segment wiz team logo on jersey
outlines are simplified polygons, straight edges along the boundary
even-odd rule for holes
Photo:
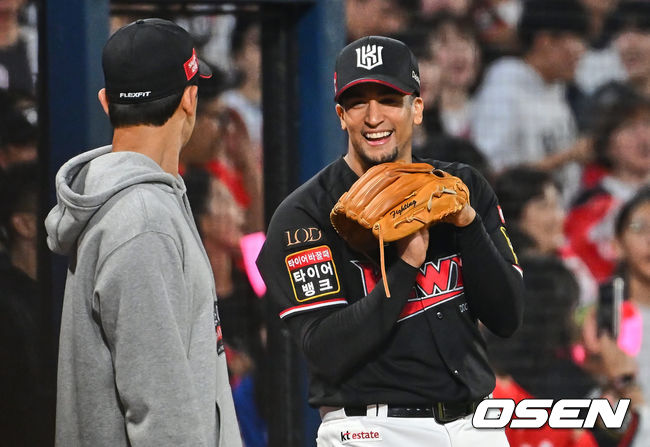
[[[382,55],[383,46],[371,45],[370,44],[356,49],[357,59],[357,67],[369,70],[383,64]]]
[[[421,266],[416,277],[416,283],[404,308],[399,317],[398,322],[409,318],[442,303],[461,296],[464,291],[462,273],[462,263],[459,255],[455,254],[438,260],[437,262],[429,261]],[[381,279],[381,275],[373,264],[359,261],[351,261],[360,271],[363,286],[365,295],[369,294]]]

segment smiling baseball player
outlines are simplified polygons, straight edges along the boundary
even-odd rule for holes
[[[341,50],[336,62],[335,81],[336,112],[348,137],[348,152],[286,198],[274,213],[258,263],[271,298],[307,358],[310,375],[309,404],[319,408],[322,418],[317,441],[318,447],[367,445],[408,446],[422,445],[441,446],[509,445],[503,431],[474,430],[470,421],[476,405],[493,391],[495,380],[478,327],[478,320],[497,335],[510,336],[519,325],[522,317],[522,276],[499,213],[497,199],[485,179],[467,165],[411,158],[413,126],[421,124],[423,107],[417,61],[403,42],[373,35],[356,41]]]

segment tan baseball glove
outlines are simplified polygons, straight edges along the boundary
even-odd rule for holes
[[[387,295],[391,297],[386,281],[383,247],[384,243],[399,240],[423,228],[439,222],[448,216],[461,210],[469,201],[469,192],[462,180],[426,163],[414,163],[392,162],[378,165],[371,168],[357,180],[347,192],[342,195],[330,213],[330,219],[334,228],[344,240],[353,247],[361,251],[366,251],[379,242],[382,274]]]

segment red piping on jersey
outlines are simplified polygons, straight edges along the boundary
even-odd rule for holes
[[[279,313],[280,318],[283,318],[288,315],[295,312],[310,310],[333,305],[342,304],[347,304],[347,300],[343,298],[333,299],[318,302],[314,303],[300,305],[288,308],[283,311]]]

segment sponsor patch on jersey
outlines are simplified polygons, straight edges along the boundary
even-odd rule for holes
[[[309,243],[314,243],[320,241],[322,238],[322,232],[319,228],[313,227],[301,227],[284,231],[283,238],[286,247],[294,249]]]
[[[336,293],[340,291],[340,285],[336,269],[330,248],[324,245],[292,253],[287,256],[285,260],[296,300],[300,302],[311,300],[324,296]]]
[[[382,436],[378,429],[370,428],[371,429],[359,428],[355,428],[351,429],[347,429],[340,432],[340,440],[342,444],[351,443],[355,443],[362,441],[382,441]]]

